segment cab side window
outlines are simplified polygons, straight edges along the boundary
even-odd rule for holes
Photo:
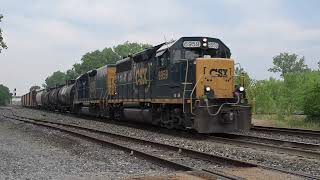
[[[161,68],[166,68],[168,63],[168,53],[167,52],[158,57],[158,66]]]

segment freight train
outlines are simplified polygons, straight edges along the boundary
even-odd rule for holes
[[[200,133],[221,133],[239,130],[248,130],[251,125],[251,107],[248,103],[246,96],[246,90],[242,83],[235,84],[235,63],[231,56],[230,50],[220,39],[207,37],[183,37],[175,41],[163,43],[127,57],[111,65],[106,65],[83,74],[73,80],[68,81],[65,85],[27,93],[22,98],[22,106],[40,108],[103,117],[115,120],[146,123],[171,129],[192,129]]]

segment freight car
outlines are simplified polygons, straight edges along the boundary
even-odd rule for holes
[[[74,83],[48,90],[41,95],[43,107],[50,107],[54,109],[61,109],[62,104],[72,112],[105,117],[118,120],[124,120],[151,124],[168,128],[193,129],[200,133],[218,133],[249,129],[251,125],[251,108],[247,101],[244,84],[235,84],[235,64],[229,48],[219,39],[206,37],[183,37],[177,40],[167,43],[163,43],[118,61],[115,65],[107,65],[83,74],[76,79]],[[61,100],[63,89],[69,89],[68,104]]]

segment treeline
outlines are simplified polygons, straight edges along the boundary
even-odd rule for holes
[[[300,58],[295,54],[281,53],[281,54],[273,58],[274,67],[270,68],[269,71],[277,73],[281,73],[281,79],[271,78],[267,80],[256,80],[248,79],[248,93],[249,99],[253,106],[254,113],[269,114],[277,114],[279,118],[283,118],[286,116],[294,114],[303,114],[307,115],[308,119],[315,119],[320,120],[320,61],[318,68],[312,70],[305,64],[304,57]]]
[[[108,64],[112,64],[116,63],[116,61],[128,56],[129,54],[133,54],[141,51],[146,48],[151,47],[151,45],[132,42],[126,42],[113,47],[108,47],[102,50],[103,51],[98,50],[91,52],[89,52],[82,56],[80,63],[73,64],[73,67],[65,72],[59,71],[54,72],[53,74],[46,78],[45,83],[42,87],[53,87],[57,85],[61,85],[65,83],[66,80],[74,79],[80,75],[90,70],[98,68]]]
[[[6,44],[3,40],[2,31],[1,27],[0,29],[0,54],[2,50],[3,49],[7,49],[7,45]],[[3,16],[4,15],[0,14],[0,23],[2,20]]]
[[[8,104],[10,102],[12,94],[10,94],[9,88],[1,84],[0,85],[0,106],[2,106]]]

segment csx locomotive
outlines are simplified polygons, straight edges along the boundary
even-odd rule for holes
[[[63,86],[28,93],[22,97],[22,105],[29,106],[99,116],[117,120],[122,120],[146,123],[168,128],[187,129],[193,129],[200,133],[219,133],[249,129],[251,124],[251,108],[247,101],[243,84],[235,84],[235,65],[234,60],[230,58],[231,54],[230,50],[220,39],[205,37],[183,37],[175,41],[163,43],[127,57],[112,65],[106,65],[83,74],[73,81],[69,81]]]

